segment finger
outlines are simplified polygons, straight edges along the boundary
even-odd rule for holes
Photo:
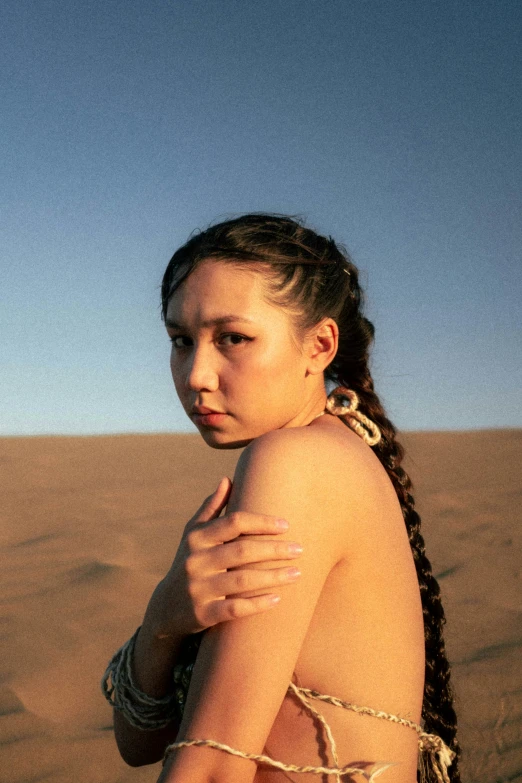
[[[231,480],[226,475],[220,481],[213,493],[206,498],[189,522],[195,524],[207,522],[220,514],[227,503],[232,486]]]
[[[300,578],[300,570],[293,567],[276,568],[263,570],[257,569],[244,569],[220,573],[207,580],[205,585],[206,591],[212,591],[212,596],[226,596],[226,598],[250,598],[255,596],[247,594],[261,591],[265,593],[270,590],[294,582]]]
[[[236,540],[212,547],[198,552],[198,556],[201,560],[201,571],[212,572],[221,571],[225,569],[243,568],[249,565],[265,567],[272,561],[293,560],[301,555],[303,550],[299,543],[294,541],[282,541],[278,539],[254,539],[241,536]]]
[[[281,520],[275,516],[242,511],[235,511],[211,521],[205,529],[205,546],[211,546],[233,540],[239,536],[248,536],[257,534],[266,535],[277,535],[288,531],[289,526],[287,520]],[[285,526],[279,527],[280,520]]]
[[[276,594],[271,593],[249,598],[226,598],[220,601],[216,601],[208,608],[209,618],[212,625],[231,620],[252,615],[269,609],[277,605],[280,600],[280,596]]]

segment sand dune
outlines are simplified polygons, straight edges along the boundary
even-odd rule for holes
[[[196,435],[0,438],[1,505],[0,543],[2,550],[0,632],[2,643],[0,662],[0,783],[72,783],[153,783],[160,767],[130,769],[121,761],[115,747],[110,709],[99,692],[99,681],[109,657],[140,623],[149,595],[174,558],[182,528],[224,474],[232,477],[240,451],[212,451]],[[452,433],[404,433],[401,439],[407,450],[406,467],[415,482],[414,493],[422,519],[427,552],[441,586],[447,619],[446,638],[452,669],[464,750],[463,779],[468,783],[522,781],[522,576],[521,487],[522,429]]]

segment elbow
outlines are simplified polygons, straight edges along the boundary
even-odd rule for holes
[[[161,742],[153,742],[149,744],[130,741],[126,738],[116,736],[115,737],[118,750],[121,757],[128,766],[135,768],[144,766],[154,764],[162,760],[165,744]]]
[[[127,746],[120,746],[118,743],[118,749],[121,757],[126,764],[131,767],[136,768],[157,763],[157,762],[162,760],[163,754],[161,750],[155,752],[151,750],[139,749]]]
[[[244,783],[251,783],[254,779],[256,770],[245,775],[245,769],[238,771],[237,764],[231,774],[230,770],[209,766],[209,762],[200,764],[194,761],[194,757],[178,756],[174,759],[172,754],[163,768],[157,783],[199,783]]]
[[[239,769],[235,764],[232,769],[215,769],[205,775],[201,779],[201,783],[231,783],[232,780],[235,783],[253,783],[254,778],[257,770],[257,765],[254,770],[243,767]]]
[[[208,777],[205,783],[230,783],[230,777],[218,776],[213,775],[209,777]],[[237,783],[239,783],[239,781],[238,780]],[[234,783],[236,783],[236,782],[235,780]]]
[[[163,759],[166,746],[175,739],[179,726],[173,723],[163,729],[148,731],[138,729],[128,723],[120,712],[114,711],[114,736],[119,753],[124,762],[131,767],[140,767],[157,763]]]
[[[131,756],[128,756],[120,753],[123,760],[128,766],[134,768],[138,768],[147,764],[147,762],[140,758],[136,758]]]
[[[191,783],[231,783],[232,779],[228,776],[224,776],[212,774],[205,774],[201,777],[199,777],[196,772],[190,779]],[[177,783],[178,779],[175,775],[174,777],[168,777],[168,783]],[[167,783],[167,779],[160,777],[157,783]],[[235,779],[234,779],[234,783],[241,783]],[[184,776],[183,781],[187,780]]]

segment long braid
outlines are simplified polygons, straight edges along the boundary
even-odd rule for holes
[[[388,418],[376,392],[368,364],[369,350],[374,334],[373,324],[361,314],[359,307],[363,297],[359,287],[357,269],[350,264],[350,285],[353,296],[346,303],[350,325],[350,335],[343,334],[343,344],[331,366],[329,376],[340,384],[354,390],[359,398],[359,410],[377,424],[382,436],[378,444],[372,447],[390,477],[398,497],[407,529],[419,584],[422,605],[425,635],[425,681],[422,714],[426,731],[439,735],[456,754],[449,770],[451,783],[461,783],[458,766],[461,750],[457,737],[457,718],[453,705],[454,697],[450,680],[450,665],[446,654],[443,631],[446,620],[441,598],[439,584],[433,575],[430,561],[425,553],[425,543],[421,531],[421,519],[415,508],[414,499],[411,493],[412,483],[408,475],[401,465],[405,449],[396,439],[396,429]],[[360,348],[356,357],[353,352],[354,343]],[[342,312],[338,320],[342,329],[343,317]],[[342,350],[349,339],[350,348]],[[354,302],[358,313],[354,319]]]

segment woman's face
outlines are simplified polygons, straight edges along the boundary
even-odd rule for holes
[[[195,269],[170,298],[166,315],[167,331],[173,343],[170,364],[176,391],[187,415],[193,420],[207,444],[214,448],[241,448],[263,433],[279,428],[304,425],[324,406],[324,375],[308,373],[309,358],[300,351],[291,338],[290,323],[285,312],[268,304],[263,297],[263,278],[259,273],[215,260],[206,260]],[[195,420],[192,410],[193,405],[204,406],[225,415]]]

